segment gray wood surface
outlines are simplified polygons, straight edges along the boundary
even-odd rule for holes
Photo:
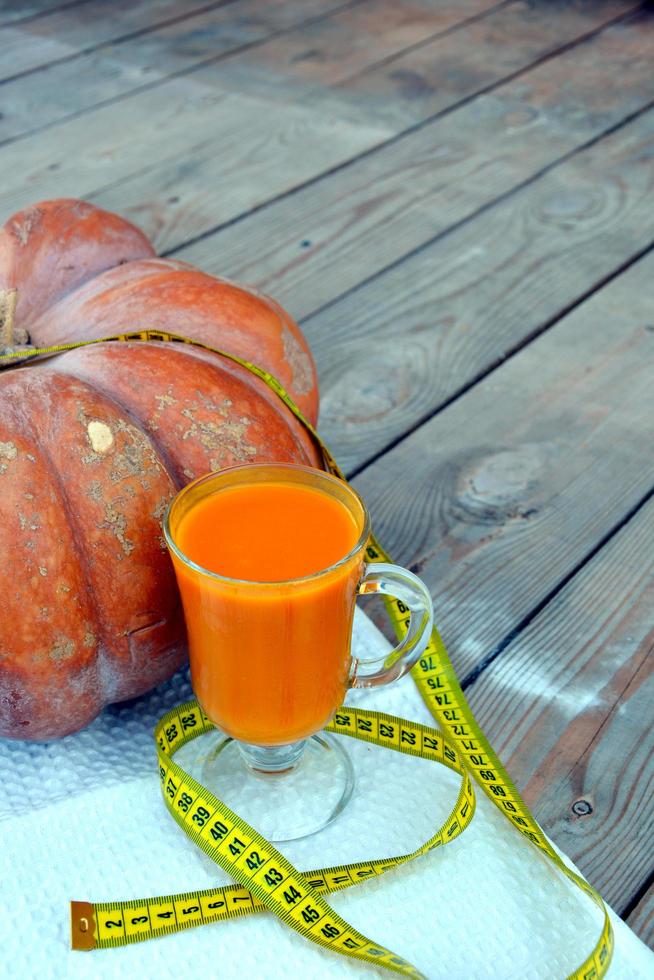
[[[610,129],[654,100],[654,81],[651,70],[651,36],[639,21],[601,32],[592,44],[568,51],[415,132],[409,134],[222,230],[182,249],[174,249],[176,237],[197,234],[207,227],[207,212],[198,217],[197,184],[185,199],[186,178],[178,178],[166,165],[153,171],[149,189],[146,175],[125,183],[127,214],[155,234],[158,245],[212,272],[223,272],[273,292],[301,319],[342,294],[533,176],[568,153]],[[161,179],[176,185],[181,200],[172,206],[152,206],[153,190]],[[119,206],[120,189],[98,195],[98,203]],[[209,213],[223,212],[223,193]]]
[[[654,500],[650,499],[611,539],[502,652],[496,661],[468,688],[467,695],[478,720],[500,754],[544,829],[569,853],[574,852],[590,880],[603,880],[603,895],[621,913],[641,883],[643,868],[650,864],[654,815],[640,816],[654,789],[654,765],[647,736],[653,724],[654,680],[649,662],[654,652]]]
[[[22,21],[26,22],[33,18],[55,9],[77,6],[83,4],[87,0],[49,0],[23,0],[19,3],[14,0],[0,0],[0,26]]]
[[[320,364],[322,430],[348,471],[359,468],[524,343],[628,260],[654,244],[654,221],[645,218],[654,190],[654,110],[649,111],[465,224],[446,234],[302,324]]]
[[[397,560],[418,570],[433,592],[438,623],[479,718],[547,830],[646,941],[654,945],[651,852],[652,821],[652,563],[654,527],[654,209],[654,10],[633,0],[214,0],[27,0],[19,5],[0,0],[0,205],[5,215],[41,197],[85,196],[140,223],[158,246],[215,274],[239,277],[269,291],[301,319],[321,371],[323,432],[370,504],[377,532]]]
[[[268,37],[302,23],[319,20],[359,0],[274,0],[236,0],[190,5],[182,0],[161,0],[155,7],[123,0],[124,16],[114,16],[113,5],[104,0],[95,0],[79,10],[64,10],[11,31],[6,59],[0,53],[0,77],[12,78],[0,87],[4,115],[0,123],[0,140],[8,140],[69,118],[131,93],[148,89],[167,77],[185,74],[232,51],[260,43]],[[59,58],[46,64],[53,44],[61,44],[50,34],[67,39]],[[23,64],[44,65],[41,71],[14,78]]]
[[[654,457],[650,453],[654,412],[652,304],[649,286],[654,275],[654,251],[602,289],[359,474],[353,482],[371,506],[373,525],[395,559],[419,573],[431,587],[439,621],[461,679],[478,667],[654,487]]]
[[[654,948],[654,885],[652,885],[628,917],[626,921],[629,925],[650,948]]]
[[[367,126],[319,118],[308,107],[272,105],[262,99],[208,89],[192,78],[179,78],[77,117],[7,145],[2,150],[3,173],[6,178],[0,191],[0,207],[7,214],[37,198],[71,195],[88,197],[103,186],[114,185],[134,173],[151,170],[153,160],[175,159],[177,168],[194,169],[194,156],[188,148],[210,138],[217,127],[222,135],[222,151],[226,166],[239,166],[241,158],[252,158],[283,172],[282,161],[290,157],[290,165],[303,168],[302,153],[320,160],[320,167],[338,164],[385,138],[388,133],[375,124]],[[308,173],[315,174],[315,164]]]
[[[348,14],[331,18],[329,32],[317,26],[308,37],[306,32],[295,32],[269,42],[256,52],[246,52],[243,57],[229,58],[207,70],[207,76],[250,93],[265,93],[272,98],[309,100],[314,107],[363,103],[369,112],[391,120],[397,130],[437,113],[458,91],[476,92],[573,42],[577,41],[640,6],[633,0],[608,0],[600,4],[568,4],[564,16],[552,16],[552,5],[514,0],[494,6],[483,15],[463,20],[452,31],[454,16],[441,21],[441,30],[419,43],[413,20],[406,15],[415,5],[396,4],[393,0],[368,0]],[[427,0],[428,10],[452,9],[458,19],[474,9],[468,4],[432,4]],[[407,50],[401,51],[401,41],[414,37]]]
[[[135,4],[129,0],[114,0],[109,4],[104,0],[85,0],[80,4],[62,6],[14,25],[13,30],[7,28],[3,33],[4,46],[0,52],[0,81],[46,67],[50,69],[62,59],[72,59],[78,54],[95,50],[104,45],[131,37],[134,33],[152,30],[181,18],[186,19],[198,11],[223,5],[227,0],[216,0],[212,3],[188,0],[151,0],[147,5]],[[22,4],[14,3],[12,8],[19,8]],[[47,77],[52,78],[49,70]]]

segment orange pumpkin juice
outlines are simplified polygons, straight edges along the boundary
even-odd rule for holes
[[[171,534],[179,550],[206,574],[189,566],[173,554],[187,624],[193,688],[208,717],[227,734],[239,740],[262,746],[285,744],[305,738],[324,727],[343,700],[348,685],[352,623],[357,585],[364,570],[362,533],[366,516],[358,499],[344,484],[322,490],[315,482],[334,480],[322,474],[300,478],[303,482],[280,478],[257,482],[220,483],[224,472],[214,483],[199,481],[197,500],[191,500]]]

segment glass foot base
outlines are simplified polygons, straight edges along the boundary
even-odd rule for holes
[[[197,757],[192,773],[200,782],[268,839],[274,842],[291,841],[311,835],[322,829],[340,814],[351,797],[354,785],[354,772],[348,755],[336,739],[322,732],[308,739],[295,764],[278,771],[264,772],[247,764],[236,742],[220,734],[207,753]],[[198,739],[198,747],[205,739]]]

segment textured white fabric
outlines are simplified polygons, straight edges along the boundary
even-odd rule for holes
[[[203,888],[230,880],[186,838],[170,818],[161,800],[152,739],[153,724],[166,709],[191,696],[187,673],[183,670],[171,682],[132,704],[109,708],[86,731],[51,744],[0,743],[4,793],[0,797],[0,974],[46,978],[188,978],[192,966],[200,978],[347,978],[389,975],[315,947],[266,913],[117,949],[85,953],[69,951],[69,899],[107,901]],[[479,792],[477,813],[469,829],[455,842],[381,878],[332,896],[331,904],[365,934],[411,960],[427,977],[466,980],[493,978],[564,978],[588,953],[600,932],[600,913],[516,832]],[[426,839],[450,809],[458,790],[458,777],[441,767],[349,740],[345,741],[357,770],[357,788],[348,809],[331,827],[312,838],[281,847],[301,869],[399,853]],[[654,956],[615,914],[616,954],[608,976],[614,980],[654,978]],[[351,693],[351,702],[430,723],[431,719],[409,677],[391,688]],[[385,641],[366,617],[357,614],[354,653],[368,658],[384,650]]]

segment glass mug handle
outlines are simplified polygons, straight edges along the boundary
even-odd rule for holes
[[[424,651],[429,641],[433,625],[433,609],[431,596],[426,586],[416,575],[405,569],[395,565],[381,562],[367,565],[358,588],[358,595],[378,594],[391,596],[401,601],[409,609],[410,619],[407,633],[394,650],[380,658],[369,660],[356,659],[353,664],[353,676],[349,686],[355,688],[368,688],[388,684],[400,678],[412,668]],[[382,664],[378,669],[370,673],[363,673],[359,668],[376,664]]]

